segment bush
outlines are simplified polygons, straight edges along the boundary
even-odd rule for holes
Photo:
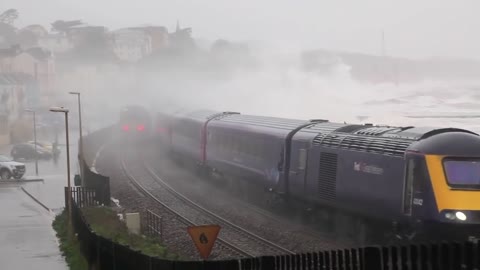
[[[117,243],[128,246],[132,249],[139,251],[146,255],[166,259],[177,259],[180,257],[171,253],[160,243],[156,240],[132,233],[129,232],[125,223],[119,220],[116,212],[106,207],[91,207],[87,208],[83,208],[82,212],[86,220],[94,232],[99,235],[112,240]]]
[[[80,246],[79,242],[74,233],[72,226],[68,226],[67,213],[65,209],[61,214],[57,215],[52,224],[53,227],[56,232],[57,237],[60,241],[60,249],[65,257],[66,261],[68,265],[71,270],[81,270],[88,269],[88,264],[86,260],[82,255],[80,250]]]

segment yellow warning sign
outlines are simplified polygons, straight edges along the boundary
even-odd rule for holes
[[[202,258],[206,260],[209,256],[212,250],[214,244],[216,240],[221,227],[217,225],[203,225],[201,226],[192,226],[187,228],[187,230],[199,252]]]

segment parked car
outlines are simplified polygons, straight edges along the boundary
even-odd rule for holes
[[[26,171],[26,169],[25,164],[18,162],[15,161],[9,157],[1,155],[0,156],[0,179],[3,180],[7,180],[13,177],[16,179],[21,179],[24,175]]]
[[[41,147],[46,150],[50,151],[52,154],[56,155],[60,154],[60,150],[58,148],[54,149],[53,144],[48,142],[42,141],[38,141],[36,142],[37,148],[40,147]],[[35,143],[34,141],[33,141],[29,141],[26,143],[33,145],[34,147]]]
[[[11,156],[12,156],[14,160],[22,159],[31,160],[36,158],[41,159],[49,159],[53,157],[53,155],[50,150],[44,149],[44,148],[37,145],[35,153],[35,146],[31,144],[25,143],[21,143],[23,144],[18,144],[13,147],[11,151]]]

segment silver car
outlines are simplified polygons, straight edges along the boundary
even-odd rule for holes
[[[10,158],[6,156],[0,155],[0,179],[3,180],[7,180],[11,178],[12,177],[16,179],[21,179],[24,175],[26,171],[26,169],[25,164],[18,162],[17,162]]]

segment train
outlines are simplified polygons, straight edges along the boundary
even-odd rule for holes
[[[210,176],[215,175],[228,176],[231,180],[248,182],[265,191],[263,196],[279,198],[284,202],[301,205],[309,209],[315,209],[315,214],[323,217],[319,222],[329,223],[334,231],[347,225],[346,232],[361,239],[379,234],[379,228],[390,228],[398,238],[409,239],[423,235],[447,237],[446,232],[461,232],[463,237],[479,237],[480,217],[480,135],[466,129],[405,126],[401,127],[381,125],[336,123],[323,119],[302,120],[241,114],[237,112],[221,112],[209,110],[181,111],[158,114],[153,124],[155,130],[164,131],[160,133],[152,133],[152,139],[163,146],[175,160],[194,165],[199,174]]]
[[[148,140],[151,136],[153,126],[151,114],[149,110],[144,107],[140,105],[131,105],[122,107],[120,113],[118,122],[115,128],[120,131],[120,139],[127,141],[131,143],[136,143]]]

